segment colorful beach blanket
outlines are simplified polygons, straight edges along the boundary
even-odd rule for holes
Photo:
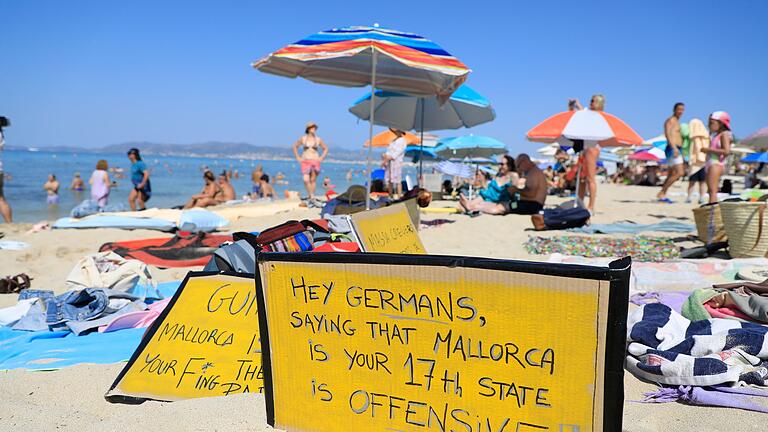
[[[79,364],[109,364],[128,360],[139,344],[146,328],[132,328],[104,333],[96,332],[81,336],[77,336],[68,331],[43,331],[33,332],[13,330],[9,327],[0,327],[0,370],[20,369],[37,370],[54,370]],[[179,287],[180,281],[161,283],[156,289],[152,288],[151,292],[165,298],[171,297]],[[138,284],[134,292],[146,292],[148,288]]]
[[[768,357],[768,344],[766,338],[768,327],[762,325],[726,319],[713,319],[698,321],[690,321],[665,305],[656,303],[642,306],[632,313],[628,320],[628,354],[625,365],[630,372],[639,378],[649,381],[668,385],[705,386],[724,384],[733,385],[740,383],[764,386],[768,377],[768,365],[765,361]]]
[[[585,257],[616,257],[631,256],[635,261],[656,262],[677,258],[680,254],[679,249],[671,239],[641,236],[630,238],[624,238],[573,236],[566,236],[544,237],[532,236],[523,244],[527,251],[533,254],[551,254],[555,253]]]

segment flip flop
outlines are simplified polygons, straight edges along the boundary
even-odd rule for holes
[[[656,201],[661,202],[671,204],[675,202],[670,199],[665,197],[666,198],[659,199]]]

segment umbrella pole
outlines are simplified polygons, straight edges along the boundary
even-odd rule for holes
[[[420,97],[421,107],[421,116],[420,141],[419,164],[419,170],[418,183],[420,187],[423,187],[423,151],[424,129],[424,111],[425,99]]]
[[[375,105],[375,90],[377,55],[376,48],[372,47],[372,58],[371,81],[371,96],[369,116],[369,142],[366,166],[367,185],[366,196],[366,210],[369,210],[371,201],[370,196],[372,184],[371,171],[371,161],[373,142],[373,133]]]

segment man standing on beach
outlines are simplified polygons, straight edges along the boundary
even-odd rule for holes
[[[672,202],[666,195],[670,187],[680,178],[684,175],[684,159],[682,153],[682,145],[683,143],[681,131],[680,121],[685,109],[685,105],[681,102],[677,102],[673,108],[673,114],[666,120],[664,125],[665,135],[667,142],[666,153],[666,157],[668,168],[667,178],[660,192],[656,195],[659,201],[668,203]]]
[[[4,142],[3,127],[9,125],[7,118],[0,116],[0,213],[6,223],[12,223],[12,212],[10,206],[5,199],[4,194],[4,174],[2,160],[2,153],[4,146]]]

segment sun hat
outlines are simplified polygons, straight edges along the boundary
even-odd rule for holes
[[[310,128],[315,127],[313,128],[318,128],[318,125],[314,122],[308,122],[305,127],[305,133],[309,131]]]
[[[719,121],[729,130],[731,130],[731,118],[729,114],[727,112],[723,111],[714,111],[710,116],[711,119],[714,119]]]

